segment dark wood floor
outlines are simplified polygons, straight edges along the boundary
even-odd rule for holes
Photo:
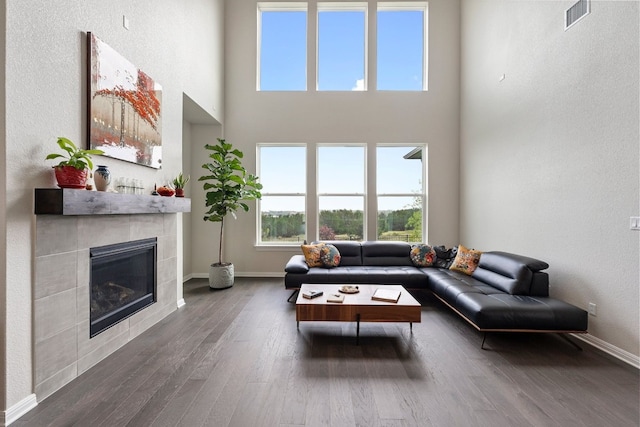
[[[498,334],[488,336],[485,350],[479,349],[483,336],[428,294],[415,295],[423,302],[422,323],[414,324],[412,333],[407,324],[362,324],[360,346],[355,346],[355,324],[308,322],[296,329],[294,304],[285,302],[290,293],[284,289],[281,279],[237,279],[233,289],[210,292],[205,280],[193,280],[184,285],[186,305],[44,401],[12,425],[23,426],[317,426],[639,426],[639,371],[610,359],[587,345],[582,353],[555,335],[523,334]]]

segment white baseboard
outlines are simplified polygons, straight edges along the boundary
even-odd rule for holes
[[[186,303],[183,297],[182,299],[178,300],[177,305],[177,307],[178,309],[184,306],[185,304],[186,306]]]
[[[235,277],[263,278],[284,278],[284,272],[239,272],[234,272]],[[210,277],[208,272],[206,273],[192,273],[190,278],[195,278],[202,279]]]
[[[574,337],[628,364],[640,370],[640,357],[632,354],[609,343],[587,333],[588,334],[570,334]]]
[[[236,272],[235,275],[237,277],[263,278],[284,278],[285,273],[283,272]]]
[[[12,423],[17,420],[22,416],[37,406],[37,400],[35,394],[31,394],[19,402],[1,413],[0,426],[8,426]]]
[[[193,279],[193,274],[189,274],[183,277],[183,283],[184,283],[191,279],[192,277]]]

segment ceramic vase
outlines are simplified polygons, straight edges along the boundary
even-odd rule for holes
[[[223,264],[211,264],[209,272],[209,283],[210,289],[214,290],[225,289],[230,288],[234,283],[234,265],[230,263],[225,263]]]
[[[107,191],[108,188],[111,181],[111,175],[109,170],[107,166],[102,165],[98,165],[98,167],[94,173],[94,180],[97,191]]]

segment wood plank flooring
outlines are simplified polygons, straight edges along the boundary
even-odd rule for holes
[[[414,324],[412,333],[405,323],[362,323],[359,347],[355,345],[355,324],[330,322],[302,322],[296,330],[295,305],[286,301],[290,292],[285,290],[281,279],[259,279],[237,278],[233,289],[210,292],[206,281],[198,279],[184,284],[186,305],[48,398],[12,425],[19,426],[354,426],[638,426],[640,422],[640,372],[585,345],[582,353],[557,336],[540,334],[489,334],[484,350],[480,349],[483,336],[428,293],[413,294],[422,302],[422,323]]]

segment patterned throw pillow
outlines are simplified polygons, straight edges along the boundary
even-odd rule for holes
[[[320,248],[320,256],[322,263],[325,267],[330,268],[339,266],[341,260],[341,256],[339,251],[334,245],[326,244]]]
[[[469,249],[459,244],[456,256],[452,265],[451,264],[450,270],[458,271],[468,275],[470,275],[474,272],[478,265],[482,252],[477,250]]]
[[[446,249],[444,245],[439,246],[432,246],[436,253],[436,259],[434,262],[434,267],[443,268],[449,268],[453,262],[457,253],[457,247]]]
[[[433,266],[436,259],[436,252],[433,247],[425,244],[415,244],[411,246],[410,256],[411,260],[414,265],[418,267],[429,267]]]
[[[300,245],[305,258],[306,263],[310,267],[322,267],[323,265],[321,258],[321,248],[326,245],[323,243],[317,243],[319,244],[304,245]]]

